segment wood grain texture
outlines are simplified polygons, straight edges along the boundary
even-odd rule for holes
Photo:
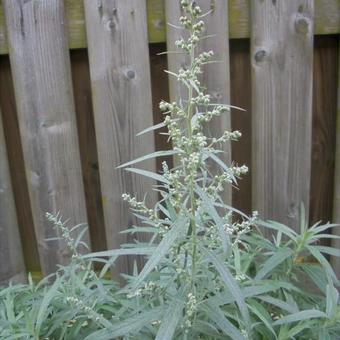
[[[25,282],[26,273],[18,225],[17,217],[11,181],[4,134],[1,113],[1,107],[0,110],[0,236],[0,286],[10,281],[17,282]]]
[[[252,3],[252,36],[251,45],[252,79],[252,147],[252,184],[253,192],[252,196],[253,208],[259,211],[261,217],[267,219],[275,219],[297,230],[299,215],[299,208],[302,201],[309,212],[309,201],[311,158],[312,110],[313,39],[313,1],[309,0],[265,1],[257,0]]]
[[[150,43],[166,42],[166,26],[165,17],[164,0],[147,0],[147,8],[148,30],[148,38]]]
[[[71,254],[64,241],[46,242],[46,239],[57,236],[56,232],[46,220],[45,216],[46,212],[55,213],[59,211],[64,218],[69,220],[69,225],[87,222],[85,203],[76,127],[69,57],[64,22],[64,13],[63,2],[58,0],[30,1],[19,0],[13,1],[4,0],[4,4],[10,50],[10,54],[21,137],[27,178],[35,230],[41,263],[44,274],[54,271],[57,263],[64,264],[69,260]],[[86,235],[84,241],[89,243],[89,239]]]
[[[338,40],[337,36],[321,36],[315,37],[314,48],[313,110],[312,156],[311,180],[310,199],[310,225],[320,221],[327,222],[332,220],[333,199],[334,177],[335,135],[336,131],[337,89]]]
[[[315,0],[315,34],[336,34],[340,32],[340,0]],[[87,48],[85,25],[83,2],[82,0],[65,0],[65,4],[68,26],[69,48]],[[229,34],[230,38],[250,38],[250,0],[229,0]],[[166,42],[166,30],[164,4],[164,0],[147,0],[148,10],[148,32],[149,42],[153,43]],[[0,1],[0,54],[8,54],[8,46],[5,31],[5,25],[2,6]]]
[[[121,198],[122,193],[127,192],[137,196],[137,200],[142,200],[147,193],[147,203],[152,204],[156,197],[155,192],[151,192],[153,181],[132,174],[122,170],[115,169],[118,165],[154,151],[154,137],[152,133],[139,137],[134,137],[139,131],[153,124],[150,74],[147,35],[146,6],[145,1],[135,0],[128,0],[123,2],[114,0],[105,0],[99,1],[85,0],[85,6],[91,79],[100,176],[107,244],[109,248],[116,248],[127,240],[126,234],[118,234],[136,221]],[[116,271],[121,272],[132,266],[128,259],[124,258],[117,264]],[[155,171],[155,161],[151,160],[135,166]]]
[[[4,132],[7,145],[9,163],[15,202],[17,209],[17,215],[19,226],[26,267],[28,271],[40,271],[40,264],[38,252],[33,223],[33,219],[30,206],[28,189],[25,171],[22,148],[18,123],[14,92],[12,75],[8,56],[0,56],[0,105],[2,109]]]
[[[212,103],[230,104],[230,81],[229,60],[228,3],[225,1],[196,1],[201,8],[203,13],[212,12],[203,18],[206,24],[205,35],[215,35],[210,38],[202,40],[196,50],[196,55],[204,51],[214,50],[214,55],[213,59],[220,62],[205,65],[203,71],[204,73],[201,79],[202,84],[207,88],[207,93],[211,94]],[[222,135],[225,130],[230,130],[230,114],[226,113],[214,119],[205,127],[205,133],[209,136],[217,138]],[[177,25],[182,14],[179,1],[166,0],[166,14],[167,22],[173,24]],[[187,94],[175,77],[169,76],[170,101],[175,101],[181,98],[187,98]],[[188,61],[186,57],[180,54],[168,54],[168,66],[170,71],[177,73],[179,69],[188,65]],[[184,33],[180,30],[169,26],[167,32],[167,51],[176,51],[180,50],[175,46],[175,41],[181,38]],[[230,164],[231,160],[231,148],[230,143],[226,143],[222,149],[225,153],[220,157],[226,164]],[[222,195],[224,200],[227,204],[231,204],[231,187],[228,185]],[[214,164],[213,172],[217,173],[220,168]]]
[[[241,131],[242,135],[241,139],[237,142],[232,142],[232,160],[240,165],[244,164],[248,166],[249,170],[248,174],[244,176],[238,182],[238,188],[233,188],[232,201],[234,206],[238,209],[248,214],[251,214],[251,174],[252,170],[251,161],[251,145],[252,141],[251,136],[251,86],[250,43],[249,39],[235,40],[230,40],[230,67],[231,89],[231,104],[246,110],[242,111],[236,109],[232,109],[231,114],[231,121],[232,129]]]
[[[333,222],[340,223],[340,40],[338,36],[338,69],[337,74],[338,78],[337,93],[337,106],[336,129],[336,142],[335,165],[334,190],[333,211]],[[338,277],[340,277],[340,257],[331,257],[331,262],[334,269]],[[332,246],[340,249],[340,240],[333,240]],[[340,236],[340,228],[333,229],[333,234]]]

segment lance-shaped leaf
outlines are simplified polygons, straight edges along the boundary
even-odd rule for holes
[[[262,279],[275,268],[289,257],[292,255],[293,251],[289,248],[281,248],[276,252],[268,259],[265,262],[262,266],[258,273],[256,274],[255,279],[256,280],[260,280]]]
[[[250,322],[248,309],[245,302],[244,297],[240,288],[224,262],[217,255],[203,247],[201,247],[203,253],[205,253],[212,263],[220,275],[222,280],[231,294],[234,298],[237,305],[248,328],[250,328]]]
[[[185,286],[178,292],[178,296],[174,297],[173,300],[165,313],[159,329],[156,336],[155,340],[169,340],[173,339],[178,323],[182,317],[182,313],[185,302],[186,304],[186,299],[187,287]]]
[[[136,159],[123,164],[117,167],[117,169],[132,165],[146,160],[151,159],[158,157],[169,156],[174,155],[179,153],[178,151],[174,150],[165,150],[163,151],[157,151],[144,156],[140,157]]]
[[[143,268],[139,275],[132,284],[132,291],[138,288],[147,276],[158,264],[167,253],[177,238],[185,234],[188,226],[188,218],[180,218],[174,222],[171,226],[169,231],[165,235],[163,239],[155,249],[153,253]]]

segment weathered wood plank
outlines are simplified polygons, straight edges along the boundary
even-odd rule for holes
[[[166,26],[165,17],[164,0],[147,0],[147,9],[148,31],[148,37],[150,43],[165,42],[166,40]]]
[[[196,2],[201,8],[203,13],[211,11],[204,19],[206,26],[205,35],[215,35],[208,39],[201,41],[196,51],[196,56],[203,51],[207,51],[214,50],[214,55],[213,60],[217,60],[220,62],[209,64],[204,67],[204,73],[201,80],[212,98],[212,102],[217,103],[230,104],[230,84],[229,61],[228,4],[225,0],[213,3],[201,0]],[[220,137],[225,130],[230,130],[230,114],[226,113],[218,117],[213,119],[205,129],[205,133],[209,136]],[[167,0],[165,3],[166,7],[166,14],[167,22],[173,24],[178,25],[179,19],[181,15],[180,2],[178,1]],[[170,101],[174,101],[180,98],[186,98],[187,94],[176,78],[169,76]],[[189,63],[185,56],[173,53],[168,55],[168,66],[170,71],[177,72],[184,65]],[[182,37],[183,33],[180,30],[169,26],[167,32],[167,47],[168,51],[179,51],[174,42]],[[226,143],[223,147],[224,154],[221,157],[226,164],[230,164],[231,160],[231,150],[230,143]],[[231,186],[227,185],[223,194],[223,198],[227,203],[231,203]]]
[[[127,240],[127,235],[118,233],[136,221],[121,198],[122,193],[127,192],[137,196],[138,200],[143,200],[145,194],[148,193],[148,202],[153,203],[156,196],[154,192],[150,192],[153,182],[140,176],[136,176],[122,170],[116,170],[114,167],[140,156],[154,151],[154,137],[152,133],[139,137],[133,137],[141,130],[152,125],[152,111],[151,86],[147,38],[146,1],[136,0],[117,1],[113,0],[84,0],[85,7],[92,90],[100,176],[107,244],[109,248],[116,248]],[[116,272],[122,272],[131,267],[129,259],[125,258],[117,265]],[[145,162],[140,167],[152,170],[156,169],[154,160]]]
[[[1,110],[0,108],[0,236],[0,286],[10,281],[17,282],[21,282],[25,281],[26,273],[22,249],[18,226],[17,218],[14,199],[12,188],[5,141],[2,121]]]
[[[313,47],[313,0],[262,1],[257,0],[252,2],[252,29],[251,52],[252,74],[252,147],[252,183],[253,193],[252,198],[253,208],[259,211],[262,218],[277,220],[297,229],[300,203],[303,202],[308,213],[309,209],[310,174],[311,164],[312,101]]]
[[[75,117],[73,98],[69,56],[64,21],[64,13],[63,2],[58,0],[31,1],[17,0],[4,0],[4,5],[8,36],[10,47],[10,55],[14,84],[20,130],[33,217],[41,264],[44,274],[54,271],[57,263],[64,264],[69,260],[71,254],[64,241],[45,242],[46,239],[57,236],[56,232],[46,220],[45,213],[50,212],[55,213],[59,211],[64,218],[68,218],[70,226],[87,221]],[[85,241],[89,243],[89,238],[85,236]]]
[[[314,22],[315,26],[315,34],[335,34],[340,33],[340,0],[315,0],[315,18]],[[82,0],[65,0],[65,4],[68,24],[69,48],[87,48],[85,25],[83,2]],[[230,38],[250,38],[250,22],[249,18],[250,8],[250,0],[229,0],[229,34]],[[147,0],[148,8],[148,34],[150,43],[163,42],[166,40],[166,28],[165,21],[164,0]],[[0,1],[0,54],[8,54],[8,48],[5,33],[5,26],[3,13],[3,9]]]
[[[17,216],[27,271],[40,271],[40,264],[38,252],[33,223],[33,219],[29,202],[29,196],[24,164],[22,147],[20,137],[14,91],[13,81],[9,58],[7,54],[0,56],[0,105],[2,109],[3,123],[5,137],[9,151],[7,155],[9,164],[12,181],[12,187],[16,206],[21,208],[17,210]]]
[[[337,112],[336,135],[336,142],[335,165],[334,190],[333,213],[333,223],[340,223],[340,43],[339,45],[338,68],[337,73],[338,77],[337,100]],[[340,257],[331,257],[331,262],[334,269],[337,274],[338,278],[340,278]],[[333,240],[332,246],[340,249],[340,240]],[[333,229],[333,234],[340,236],[340,227]]]

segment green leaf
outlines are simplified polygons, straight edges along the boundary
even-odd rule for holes
[[[169,183],[168,180],[165,179],[164,176],[161,175],[153,172],[141,169],[133,168],[125,168],[126,171],[132,172],[155,180],[160,182],[168,184]]]
[[[303,322],[301,323],[300,323],[296,326],[290,329],[288,333],[287,334],[286,339],[291,339],[303,331],[310,328],[311,327],[309,323]],[[326,340],[325,338],[321,338],[319,339]]]
[[[327,260],[319,251],[315,246],[307,246],[307,248],[313,256],[321,265],[329,277],[333,279],[336,282],[338,282],[338,280],[331,266]]]
[[[157,307],[149,311],[144,311],[136,315],[117,322],[112,324],[110,328],[100,330],[91,334],[87,336],[84,340],[108,340],[115,339],[119,337],[137,333],[141,329],[153,321],[158,319],[162,311],[162,307]]]
[[[186,233],[188,218],[182,218],[177,220],[171,225],[171,229],[167,232],[162,240],[156,248],[151,256],[143,268],[139,275],[134,281],[132,285],[132,291],[138,288],[147,276],[158,264],[167,253],[177,238],[185,233]]]
[[[40,305],[35,324],[35,330],[36,334],[40,334],[40,329],[43,322],[46,318],[46,313],[50,303],[58,294],[58,290],[61,283],[61,279],[57,278],[53,284],[47,292],[45,293]]]
[[[146,160],[158,157],[169,156],[174,155],[179,153],[178,151],[172,150],[167,150],[163,151],[157,151],[147,155],[140,157],[136,159],[123,164],[117,167],[117,169],[132,165]]]
[[[178,296],[174,297],[172,302],[165,313],[162,320],[161,325],[157,333],[155,340],[172,340],[179,322],[182,317],[182,313],[184,305],[186,302],[186,298],[187,288],[182,286],[182,289],[178,292]]]
[[[248,302],[248,307],[263,323],[270,332],[274,335],[275,339],[277,339],[276,333],[275,332],[272,326],[272,321],[270,316],[263,306],[256,301],[254,300],[252,300]]]
[[[262,266],[258,273],[256,275],[254,280],[258,280],[262,279],[268,274],[275,268],[283,262],[289,257],[292,255],[293,251],[289,248],[281,248],[268,259],[265,262]]]
[[[304,264],[304,263],[299,266],[309,277],[313,282],[321,291],[325,293],[326,292],[327,280],[325,276],[321,266],[318,264]]]
[[[302,311],[292,314],[283,317],[273,323],[274,326],[278,325],[285,324],[307,320],[315,318],[327,318],[327,315],[323,312],[318,310],[313,309],[309,310]]]
[[[328,284],[326,290],[326,313],[329,318],[333,318],[336,312],[336,309],[338,304],[339,294],[337,290],[333,285],[334,284]]]
[[[326,230],[330,228],[339,227],[340,225],[340,224],[332,224],[328,223],[324,225],[317,226],[318,224],[315,225],[315,228],[314,226],[309,229],[309,231],[311,231],[316,234]]]
[[[225,233],[224,225],[223,221],[216,210],[211,201],[204,191],[198,186],[195,186],[195,190],[200,197],[202,201],[203,205],[202,205],[205,210],[214,221],[216,224],[220,238],[221,238],[222,246],[224,254],[226,254],[227,253],[230,242],[229,238],[226,232]]]
[[[216,269],[219,273],[227,288],[235,299],[236,303],[237,304],[246,324],[249,327],[250,322],[248,310],[244,300],[244,297],[240,288],[224,262],[212,252],[208,250],[201,246],[202,251],[208,256]]]
[[[286,302],[282,300],[269,296],[265,295],[266,296],[259,296],[255,297],[265,302],[275,306],[285,311],[290,313],[294,313],[298,312],[297,308],[293,304],[293,306]]]
[[[153,253],[157,247],[151,246],[148,247],[134,248],[123,249],[125,248],[104,251],[91,253],[83,255],[80,258],[84,259],[100,257],[115,257],[127,255],[149,255]]]
[[[241,333],[226,317],[223,312],[219,307],[219,306],[211,302],[207,303],[203,303],[200,307],[201,310],[205,311],[205,312],[210,319],[218,326],[223,333],[233,339],[244,340],[245,340],[245,338]]]
[[[275,230],[280,231],[294,241],[297,235],[297,233],[296,232],[285,225],[274,221],[269,220],[267,222],[260,220],[258,222],[257,220],[257,225],[261,226],[266,228]]]
[[[339,257],[340,255],[340,249],[335,248],[326,246],[313,246],[313,248],[318,250],[321,253],[325,253],[334,256]]]
[[[135,136],[140,136],[144,134],[161,128],[166,126],[164,122],[161,122],[161,123],[154,125],[143,130],[136,134],[138,135]]]
[[[308,227],[306,219],[305,208],[303,203],[301,203],[300,208],[300,234],[302,234],[306,232]]]

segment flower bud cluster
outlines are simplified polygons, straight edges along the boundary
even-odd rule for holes
[[[193,46],[187,42],[187,41],[183,39],[178,39],[180,40],[176,40],[175,43],[176,46],[187,52],[190,52]]]
[[[221,115],[221,113],[223,113],[229,110],[229,109],[227,106],[219,105],[215,107],[214,108],[214,109],[210,111],[207,111],[203,114],[199,116],[197,120],[198,124],[202,124],[202,123],[211,121],[214,117],[217,117]]]
[[[210,104],[210,95],[208,94],[203,94],[201,91],[197,96],[192,98],[191,100],[191,104],[201,105],[205,105],[206,106]]]
[[[178,106],[176,102],[169,103],[163,100],[162,100],[159,105],[160,110],[166,113],[169,112],[173,113],[171,114],[177,114],[175,115],[181,116],[185,115],[185,114],[182,109]]]
[[[232,172],[235,177],[239,178],[243,175],[247,174],[248,172],[248,167],[245,165],[241,165],[243,166],[238,167],[240,166],[234,166],[230,168]]]
[[[209,61],[214,54],[214,52],[212,51],[205,52],[207,51],[203,52],[197,56],[195,60],[196,64],[198,64],[200,65],[205,63]]]
[[[230,140],[235,141],[237,141],[242,135],[240,131],[236,130],[234,131],[225,131],[221,137],[217,138],[213,138],[212,137],[210,146],[214,145],[215,144],[224,143]]]
[[[96,322],[100,321],[100,320],[103,316],[102,314],[98,314],[93,308],[86,305],[83,301],[76,297],[68,296],[66,299],[67,302],[71,304],[76,306],[79,310],[83,311],[87,316],[88,318]]]
[[[192,21],[186,16],[181,16],[179,19],[180,22],[182,26],[186,29],[190,29],[192,26]]]
[[[136,201],[138,200],[134,197],[131,197],[131,195],[126,193],[123,193],[122,195],[122,199],[128,203],[131,207],[133,209],[147,216],[151,219],[157,219],[157,217],[155,211],[152,209],[147,208],[144,201]]]
[[[67,227],[65,222],[62,222],[62,221],[58,214],[57,215],[53,215],[49,213],[46,213],[46,216],[49,222],[53,223],[54,228],[60,231],[62,239],[66,242],[67,247],[73,252],[73,258],[77,258],[79,254],[78,253],[75,245],[75,241],[73,237],[71,236],[69,228]]]
[[[127,298],[132,299],[130,298],[146,296],[151,296],[160,288],[155,281],[149,281],[145,283],[143,287],[136,289],[134,292],[130,293],[127,294]]]
[[[233,231],[235,238],[233,242],[233,245],[240,244],[244,244],[241,240],[242,235],[246,234],[251,231],[251,226],[254,225],[258,217],[258,212],[256,211],[254,211],[251,217],[247,220],[245,220],[239,223],[235,223],[233,226]]]
[[[186,315],[185,326],[186,328],[190,328],[192,325],[193,318],[196,312],[197,308],[197,300],[194,294],[190,293],[189,293],[187,297],[188,299],[186,305],[185,313]]]

